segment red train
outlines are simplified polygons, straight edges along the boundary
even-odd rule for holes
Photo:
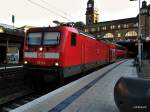
[[[39,79],[44,79],[44,81],[48,82],[54,79],[54,78],[59,79],[63,82],[63,78],[69,77],[79,73],[84,72],[102,65],[107,64],[111,62],[113,62],[118,58],[125,58],[127,53],[127,49],[123,47],[116,44],[106,42],[102,41],[98,41],[92,36],[84,32],[80,31],[75,28],[66,26],[59,26],[57,27],[46,27],[32,28],[28,30],[25,37],[24,50],[24,68],[26,75],[33,77],[31,78],[39,77]]]

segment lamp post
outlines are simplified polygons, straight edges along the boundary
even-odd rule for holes
[[[139,68],[139,72],[141,72],[142,62],[142,48],[141,35],[141,13],[140,12],[141,0],[139,0],[139,12],[138,25],[138,56]],[[138,1],[136,0],[129,0],[132,1]]]
[[[13,27],[13,32],[14,30],[14,29],[15,17],[16,16],[12,15],[12,19]]]

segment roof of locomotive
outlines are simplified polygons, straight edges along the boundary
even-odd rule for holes
[[[40,31],[44,32],[51,31],[58,31],[65,30],[69,31],[82,35],[86,36],[95,40],[95,37],[92,35],[88,33],[77,29],[73,27],[67,26],[58,26],[54,27],[36,27],[28,29],[27,32],[36,32]]]
[[[54,27],[35,27],[28,29],[27,33],[28,32],[36,32],[41,31],[43,32],[46,31],[44,32],[49,31],[55,31],[68,30],[73,32],[78,33],[78,30],[72,27],[64,26],[58,26]]]

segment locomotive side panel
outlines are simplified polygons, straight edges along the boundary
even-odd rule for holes
[[[101,50],[102,60],[102,64],[106,64],[109,63],[109,47],[107,43],[103,42],[101,46]]]
[[[63,59],[64,60],[63,63],[63,71],[64,77],[68,77],[81,72],[81,41],[82,41],[78,33],[71,31],[67,31],[66,39],[65,42],[64,46]]]
[[[109,59],[109,57],[108,46],[103,42],[99,42],[94,39],[83,36],[82,37],[83,39],[82,44],[84,47],[84,70],[88,70],[96,67],[107,63]]]

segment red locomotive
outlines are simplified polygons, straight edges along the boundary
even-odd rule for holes
[[[38,77],[42,79],[47,82],[48,82],[55,79],[53,78],[59,79],[62,81],[63,79],[74,75],[97,67],[114,61],[118,58],[125,57],[127,51],[124,47],[124,49],[118,49],[122,47],[116,47],[119,46],[115,44],[102,41],[98,41],[92,36],[84,32],[80,31],[75,28],[66,26],[59,26],[57,27],[46,27],[32,28],[28,30],[25,37],[24,50],[24,67],[25,73],[33,78]]]

